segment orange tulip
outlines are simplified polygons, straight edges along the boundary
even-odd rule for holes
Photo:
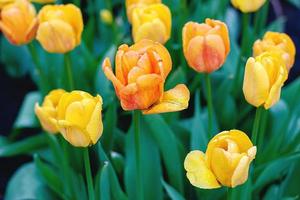
[[[268,32],[264,35],[263,40],[258,40],[254,43],[253,48],[253,56],[256,57],[267,51],[275,51],[279,53],[284,61],[286,65],[288,71],[290,70],[294,63],[295,59],[296,49],[294,44],[292,40],[287,34],[283,33],[272,32]]]
[[[210,73],[218,69],[223,65],[230,50],[230,43],[228,31],[226,24],[218,20],[206,19],[204,23],[200,24],[195,22],[190,22],[186,23],[184,27],[182,32],[183,42],[183,49],[185,57],[190,67],[199,72],[203,72]]]
[[[37,28],[38,22],[37,24],[36,13],[34,6],[28,1],[26,0],[17,0],[11,4],[5,5],[1,11],[0,20],[0,28],[6,37],[12,44],[17,45],[21,45],[29,43],[35,36]]]
[[[126,3],[126,10],[129,23],[133,22],[132,21],[132,15],[135,8],[140,7],[145,5],[149,5],[159,3],[161,3],[161,0],[126,0],[125,5]]]
[[[177,85],[176,87],[168,91],[164,92],[164,82],[172,67],[172,62],[169,53],[165,47],[159,43],[148,40],[141,40],[141,41],[129,47],[125,44],[120,46],[117,52],[115,60],[116,68],[116,76],[112,70],[109,58],[106,58],[103,63],[103,70],[106,76],[113,84],[117,95],[121,102],[121,105],[124,110],[134,110],[138,109],[143,111],[144,114],[148,114],[170,112],[182,110],[187,108],[190,94],[186,86],[182,84]]]

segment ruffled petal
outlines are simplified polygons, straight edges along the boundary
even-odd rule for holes
[[[221,187],[212,171],[208,168],[205,162],[205,156],[203,152],[199,151],[195,150],[197,151],[191,151],[186,157],[184,163],[184,167],[187,172],[187,177],[192,185],[193,185],[199,188],[208,189],[218,188]]]
[[[187,87],[184,84],[180,84],[178,85],[172,89],[165,92],[164,91],[163,97],[159,103],[155,104],[148,109],[147,110],[143,110],[143,114],[152,114],[169,112],[173,112],[183,110],[187,108],[188,106],[189,101],[190,97],[190,93]]]

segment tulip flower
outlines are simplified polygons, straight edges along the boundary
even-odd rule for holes
[[[159,43],[148,40],[141,40],[141,41],[129,47],[125,44],[120,46],[117,52],[115,61],[116,67],[116,75],[113,73],[110,61],[107,57],[103,63],[103,70],[106,76],[113,84],[117,95],[121,102],[121,105],[124,110],[143,110],[143,114],[148,114],[170,112],[182,110],[187,108],[190,95],[186,86],[182,84],[177,85],[176,87],[164,93],[164,84],[165,80],[172,68],[172,62],[169,53],[165,47]]]
[[[248,137],[244,132],[237,130],[231,130],[229,131],[224,131],[218,134],[210,140],[205,154],[201,151],[197,150],[191,151],[186,157],[184,163],[184,167],[187,172],[186,175],[192,185],[199,188],[208,189],[219,188],[221,185],[229,187],[235,187],[244,183],[248,177],[249,167],[256,154],[256,146],[254,146]]]
[[[133,22],[132,21],[132,14],[135,8],[143,6],[148,5],[159,3],[161,3],[161,0],[126,0],[125,2],[126,6],[126,10],[129,23]]]
[[[243,87],[243,91],[246,101],[256,107],[263,105],[265,109],[269,109],[272,106],[279,100],[282,87],[287,78],[288,74],[285,63],[282,59],[280,54],[276,52],[266,52],[254,58],[250,57],[247,62],[245,70]]]
[[[183,47],[184,55],[190,67],[199,72],[203,72],[210,73],[218,69],[223,65],[230,50],[230,43],[228,31],[226,24],[218,20],[206,19],[204,23],[200,24],[195,22],[190,22],[186,23],[182,31],[183,43]]]
[[[13,3],[17,1],[18,0],[0,0],[0,10],[5,6],[11,3]],[[56,1],[54,0],[30,0],[30,2],[39,3],[43,4],[44,3],[52,3]]]
[[[253,48],[253,55],[254,57],[258,56],[267,51],[277,51],[285,62],[288,71],[290,70],[294,63],[295,59],[296,49],[294,44],[292,40],[287,34],[283,33],[271,32],[267,32],[264,36],[262,40],[258,40],[254,43]]]
[[[232,5],[236,8],[240,10],[244,13],[254,12],[261,8],[264,4],[267,1],[265,0],[231,0]]]
[[[82,91],[73,91],[69,93],[64,93],[61,98],[57,107],[57,123],[59,130],[65,139],[74,146],[79,147],[86,147],[93,144],[96,144],[101,135],[103,130],[102,117],[101,110],[102,112],[102,98],[98,95],[94,97],[87,93]]]
[[[83,29],[83,22],[82,15],[80,9],[72,4],[65,5],[48,5],[43,7],[40,11],[38,17],[39,23],[39,27],[37,33],[37,39],[41,44],[45,50],[51,53],[65,53],[73,49],[80,44],[81,40],[81,36]]]
[[[35,112],[44,130],[45,130],[50,133],[57,133],[59,132],[57,124],[57,107],[62,95],[67,92],[61,89],[57,89],[50,92],[45,98],[41,106],[40,107],[38,103],[35,104]]]
[[[5,5],[1,11],[0,20],[0,28],[3,33],[10,43],[17,45],[21,45],[29,43],[35,36],[37,28],[38,22],[37,24],[36,13],[34,6],[28,1],[26,0],[17,0],[10,4]]]
[[[154,4],[152,5],[139,7],[134,9],[132,16],[132,33],[134,41],[137,42],[143,39],[149,39],[164,44],[169,40],[171,32],[171,13],[168,7],[162,4]]]

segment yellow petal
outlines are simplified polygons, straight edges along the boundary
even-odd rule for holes
[[[67,121],[61,120],[58,121],[58,126],[61,133],[65,139],[66,140],[71,144],[76,147],[86,147],[90,145],[91,144],[91,140],[88,135],[85,131],[75,126],[70,125]]]
[[[49,116],[49,112],[46,112],[45,109],[41,108],[38,104],[37,102],[35,105],[35,112],[43,128],[44,129],[48,132],[53,133],[57,133],[58,131],[57,123],[56,119],[54,119],[50,114]]]
[[[155,104],[148,109],[147,110],[143,110],[143,114],[152,114],[168,112],[173,112],[183,110],[187,108],[188,106],[189,101],[190,97],[190,93],[187,87],[183,84],[178,85],[172,89],[165,92],[164,92],[162,100],[156,104]]]
[[[287,78],[287,72],[285,68],[283,67],[282,66],[279,72],[279,76],[278,76],[276,81],[272,86],[268,97],[264,105],[265,109],[269,109],[271,107],[276,103],[277,103],[280,98],[281,90],[282,87]]]
[[[99,139],[101,136],[103,131],[102,114],[101,115],[102,107],[102,99],[99,95],[95,98],[99,99],[96,101],[98,101],[92,114],[89,122],[86,128],[87,132],[89,135],[93,144],[96,144]]]
[[[187,177],[192,185],[193,185],[200,188],[207,189],[219,188],[220,186],[213,173],[206,165],[205,160],[205,156],[203,152],[199,151],[191,151],[186,157],[184,163],[184,167],[187,172]]]
[[[270,87],[268,74],[267,73],[265,69],[260,62],[255,62],[255,59],[251,57],[251,58],[248,59],[245,70],[243,87],[243,91],[246,101],[254,106],[258,107],[263,104],[266,100],[268,96]]]
[[[256,154],[256,147],[254,146],[248,150],[248,155],[244,155],[240,160],[234,172],[233,173],[231,183],[232,187],[235,187],[242,184],[248,179],[249,167],[251,162],[254,158]]]
[[[44,49],[51,53],[65,53],[75,48],[76,44],[75,32],[74,31],[72,27],[67,23],[61,20],[49,20],[51,21],[44,22],[39,25],[39,28],[37,34],[37,40],[40,42]]]

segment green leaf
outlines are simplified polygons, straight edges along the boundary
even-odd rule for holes
[[[35,152],[43,148],[47,147],[47,139],[45,134],[37,134],[39,135],[29,137],[25,139],[12,143],[4,145],[5,146],[0,146],[0,157],[16,156],[16,155],[32,153],[33,152]]]
[[[151,131],[151,133],[160,149],[166,169],[168,175],[168,179],[172,186],[181,193],[183,192],[183,160],[180,156],[176,138],[173,132],[160,115],[149,115],[147,116],[143,116],[144,119]],[[144,128],[144,130],[148,128]]]
[[[295,6],[299,9],[300,9],[300,1],[298,0],[288,0],[288,2],[289,2]]]
[[[182,67],[178,67],[177,69],[170,74],[165,85],[165,89],[168,90],[174,87],[178,84],[182,83],[186,83],[186,78],[185,73]]]
[[[162,183],[168,195],[171,199],[172,200],[184,200],[184,197],[180,196],[182,195],[176,191],[173,187],[169,185],[163,180],[162,179]]]
[[[110,187],[109,174],[108,163],[104,163],[104,164],[101,170],[100,181],[100,193],[101,199],[106,200],[110,200],[111,198]]]
[[[161,182],[162,174],[160,158],[159,154],[159,150],[154,141],[151,134],[149,128],[141,128],[140,131],[140,147],[141,163],[140,163],[142,178],[141,176],[143,186],[144,198],[146,200],[159,200],[163,198],[163,190]],[[137,200],[136,191],[137,188],[136,183],[136,167],[135,154],[134,135],[133,126],[129,131],[126,136],[126,144],[125,153],[126,157],[125,174],[125,188],[127,193],[130,200]],[[143,115],[141,122],[141,127],[146,127],[146,123],[144,121],[145,117]],[[173,162],[171,167],[176,167]],[[178,176],[178,174],[175,175]]]
[[[263,165],[261,165],[255,169],[255,176],[257,176],[258,177],[254,184],[254,188],[255,190],[259,190],[265,185],[278,178],[283,175],[284,172],[296,161],[300,159],[300,153],[299,151],[281,157],[277,159]]]
[[[37,171],[36,167],[34,163],[28,163],[23,165],[15,172],[15,173],[8,183],[4,198],[4,199],[9,200],[30,199],[44,200],[48,200],[59,199],[59,198],[52,194],[43,183]]]
[[[36,153],[34,156],[34,160],[36,167],[38,171],[41,175],[43,179],[49,188],[50,188],[59,196],[64,199],[66,198],[64,194],[62,183],[58,175],[57,176],[57,171],[56,171],[48,165],[46,163],[42,162],[38,155]]]
[[[13,126],[15,129],[26,128],[30,128],[37,127],[39,126],[35,116],[34,107],[35,103],[39,102],[41,99],[41,94],[37,91],[33,91],[35,92],[30,92],[27,94],[26,95],[21,107],[20,112],[19,110],[18,116]]]
[[[284,31],[284,27],[286,20],[286,18],[284,17],[279,17],[269,25],[264,32],[269,31],[282,32]]]
[[[200,94],[198,90],[196,91],[195,100],[195,105],[193,121],[192,120],[191,135],[190,143],[191,149],[189,150],[200,150],[204,152],[205,152],[206,147],[208,142],[208,139],[207,134],[203,125],[203,120],[201,115],[200,104],[201,104],[200,99]]]

